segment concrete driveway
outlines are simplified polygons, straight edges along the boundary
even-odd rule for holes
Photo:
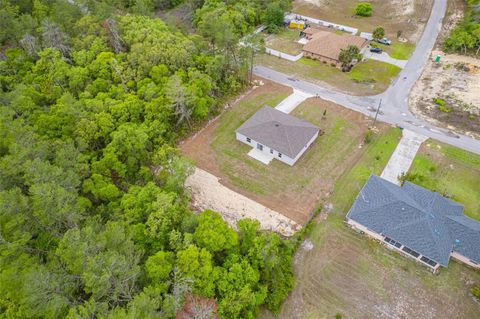
[[[403,130],[402,138],[394,151],[381,175],[381,177],[395,184],[400,185],[399,177],[404,173],[408,172],[413,161],[421,145],[427,138],[426,136],[413,132],[409,130]]]
[[[289,96],[278,104],[275,108],[278,110],[288,114],[292,111],[300,104],[305,100],[309,98],[315,96],[313,95],[297,89],[294,89],[294,93]]]
[[[408,61],[409,60],[400,60],[392,58],[388,53],[384,52],[380,53],[382,54],[370,52],[370,48],[367,48],[363,53],[365,58],[374,60],[391,64],[399,67],[403,69],[406,65]]]

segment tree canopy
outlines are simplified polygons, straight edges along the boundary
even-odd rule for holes
[[[212,210],[195,215],[189,208],[189,195],[184,189],[185,178],[193,171],[193,164],[176,149],[177,142],[219,112],[223,100],[246,87],[250,56],[238,43],[261,19],[271,1],[194,1],[196,34],[182,34],[153,16],[154,8],[175,6],[180,1],[40,1],[0,1],[0,260],[0,318],[174,318],[180,309],[191,311],[192,302],[202,303],[223,318],[253,318],[261,305],[276,312],[293,285],[292,258],[294,244],[273,233],[260,231],[257,222],[245,220],[239,222],[237,232]]]
[[[464,17],[450,33],[444,44],[444,49],[448,52],[458,52],[463,54],[467,54],[470,52],[478,56],[480,52],[480,0],[467,0],[467,8]]]

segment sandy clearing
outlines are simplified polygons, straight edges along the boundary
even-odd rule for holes
[[[445,128],[474,137],[480,137],[480,60],[475,58],[452,54],[447,55],[440,51],[432,51],[432,59],[427,64],[421,77],[416,83],[410,95],[410,105],[412,112],[422,117],[433,124]],[[446,107],[451,110],[446,112],[439,109],[439,106],[434,103],[433,98],[439,98],[446,101]],[[441,63],[433,62],[433,57],[441,55]]]
[[[192,205],[200,211],[206,209],[211,209],[221,214],[225,221],[227,221],[232,227],[236,227],[237,221],[246,218],[254,219],[260,221],[261,229],[274,231],[284,236],[291,236],[302,227],[300,225],[279,213],[260,204],[222,185],[217,177],[201,169],[196,168],[194,173],[186,179],[186,187],[191,190],[193,199]]]

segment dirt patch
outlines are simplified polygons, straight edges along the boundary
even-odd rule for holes
[[[441,56],[441,62],[439,63],[430,60],[427,64],[421,77],[416,83],[410,95],[410,106],[412,111],[437,126],[443,127],[456,132],[460,132],[466,135],[478,138],[480,137],[480,60],[469,57],[457,55],[446,55],[442,52],[438,51],[433,51],[431,57]]]
[[[420,1],[408,0],[392,0],[388,1],[380,0],[372,0],[367,2],[372,3],[374,9],[373,16],[366,18],[361,18],[354,15],[355,8],[359,1],[355,0],[294,0],[293,12],[312,17],[357,28],[365,32],[372,32],[375,27],[380,25],[385,28],[387,36],[391,38],[396,38],[399,30],[403,37],[414,43],[418,41],[425,25],[429,18],[433,0],[424,0]]]
[[[294,110],[292,114],[320,126],[325,132],[292,168],[274,159],[268,166],[248,157],[249,147],[235,140],[234,131],[238,123],[230,127],[229,123],[241,117],[240,123],[247,118],[257,109],[263,106],[261,102],[255,103],[257,99],[274,92],[291,92],[291,89],[265,80],[265,85],[254,90],[193,138],[180,145],[182,152],[196,161],[198,167],[218,177],[221,184],[289,218],[302,225],[310,219],[315,208],[328,197],[332,190],[335,180],[354,164],[362,153],[361,144],[371,120],[362,115],[327,101],[316,98],[309,99]],[[325,121],[321,118],[325,110],[327,115]],[[244,111],[245,103],[252,109]]]
[[[273,231],[277,232],[284,236],[292,236],[295,232],[301,228],[298,224],[277,212],[270,209],[242,195],[235,192],[220,184],[217,177],[203,170],[197,168],[193,174],[189,176],[186,182],[186,186],[192,191],[193,200],[192,204],[196,210],[201,211],[208,209],[213,210],[221,214],[224,219],[234,228],[239,220],[246,218],[254,219],[259,221],[261,229]]]

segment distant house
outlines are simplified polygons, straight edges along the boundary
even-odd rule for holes
[[[372,174],[356,199],[346,218],[349,225],[384,243],[389,247],[410,257],[436,271],[440,266],[447,267],[450,257],[476,268],[480,268],[480,222],[467,217],[463,214],[464,206],[417,185],[407,182],[401,187]]]
[[[364,48],[368,42],[366,39],[349,34],[344,34],[340,35],[335,33],[314,28],[307,28],[302,32],[309,41],[304,45],[303,50],[304,56],[322,61],[330,64],[334,63],[336,67],[341,68],[341,63],[339,60],[339,56],[342,49],[346,49],[350,45],[356,45],[360,50]]]
[[[315,140],[318,137],[320,129],[316,126],[306,121],[302,120],[273,108],[267,107],[263,107],[244,123],[236,130],[236,139],[255,148],[260,151],[281,161],[291,166],[295,164],[302,155]]]

